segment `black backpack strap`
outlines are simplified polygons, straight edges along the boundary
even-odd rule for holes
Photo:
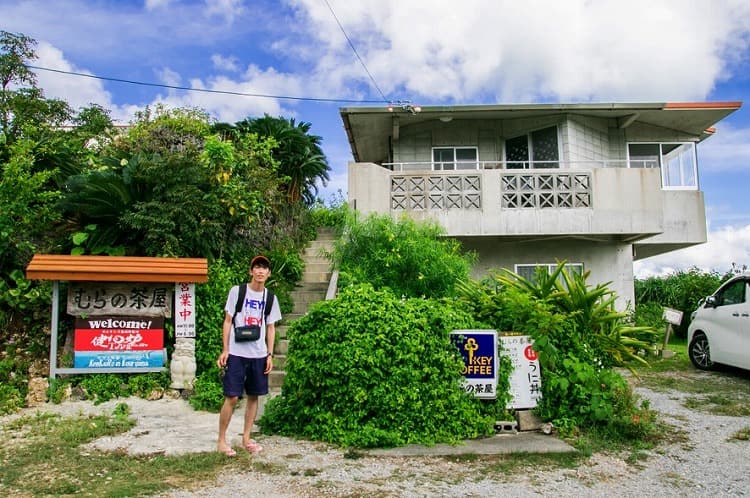
[[[233,317],[232,325],[234,325],[234,321],[237,315],[242,309],[245,300],[247,288],[248,283],[244,283],[239,286],[238,297],[235,308],[235,311]]]
[[[270,289],[266,289],[267,293],[264,314],[267,322],[267,319],[271,312],[273,303],[275,296],[273,292]]]

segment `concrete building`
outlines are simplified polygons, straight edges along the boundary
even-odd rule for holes
[[[536,266],[566,261],[572,271],[590,271],[589,284],[612,282],[609,287],[617,293],[620,310],[633,301],[633,261],[706,242],[705,200],[700,189],[697,144],[714,133],[713,125],[742,106],[739,102],[704,103],[546,104],[417,107],[407,104],[385,107],[356,107],[340,109],[354,159],[348,167],[348,197],[350,206],[364,214],[376,212],[438,222],[449,236],[461,241],[465,249],[476,251],[480,259],[472,274],[477,279],[492,269],[506,268],[531,277]]]

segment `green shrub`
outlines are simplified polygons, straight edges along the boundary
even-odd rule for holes
[[[224,309],[228,292],[232,286],[247,278],[247,267],[240,269],[239,265],[231,266],[221,261],[214,261],[209,266],[208,283],[196,285],[196,333],[195,352],[197,372],[199,374],[214,367],[216,360],[223,350],[222,328],[225,314]]]
[[[189,399],[190,405],[197,410],[202,410],[212,412],[219,412],[224,400],[223,390],[218,367],[214,366],[212,369],[208,369],[198,375],[194,383],[194,393]]]
[[[15,413],[25,405],[25,395],[16,387],[4,384],[0,384],[0,415]]]
[[[372,286],[364,284],[343,289],[337,299],[316,303],[305,316],[294,322],[289,332],[290,343],[282,394],[269,400],[260,424],[265,432],[304,437],[346,446],[361,447],[393,446],[411,443],[431,444],[487,435],[493,431],[494,416],[482,415],[480,403],[463,391],[461,371],[463,365],[459,353],[449,341],[449,331],[470,328],[474,325],[473,319],[452,300],[399,299],[390,289],[375,290]]]
[[[94,400],[94,404],[98,404],[121,397],[127,397],[131,394],[127,384],[126,377],[122,374],[95,374],[83,375],[78,378],[77,384],[81,389],[83,393],[84,399]]]
[[[434,223],[417,222],[405,216],[396,222],[389,215],[372,214],[362,221],[351,217],[342,236],[335,244],[334,261],[340,272],[339,287],[360,283],[369,283],[377,290],[388,286],[397,296],[438,298],[453,296],[455,283],[467,279],[475,257],[471,254],[462,254],[460,243],[454,239],[444,238],[444,230]]]
[[[690,314],[697,308],[699,300],[713,293],[723,282],[734,275],[731,271],[722,275],[715,271],[707,272],[694,267],[685,271],[681,270],[669,275],[661,277],[650,277],[646,279],[635,279],[634,285],[636,309],[648,303],[654,303],[661,307],[669,307],[683,312],[683,318],[681,324],[675,327],[675,335],[685,338],[690,319]]]
[[[160,390],[166,390],[169,386],[171,382],[170,372],[166,370],[161,372],[154,372],[134,374],[129,374],[127,377],[128,390],[130,394],[143,398],[146,398],[155,391]]]
[[[319,227],[329,227],[341,231],[352,214],[340,189],[330,200],[327,207],[320,199],[311,207],[310,212],[314,226]]]
[[[519,332],[532,337],[539,357],[542,376],[542,396],[535,411],[542,419],[553,422],[563,434],[569,434],[579,428],[594,429],[605,429],[617,434],[638,432],[635,428],[643,429],[646,414],[636,406],[636,401],[630,387],[621,375],[610,367],[612,363],[636,356],[636,350],[646,344],[634,337],[640,330],[624,324],[622,315],[609,308],[613,298],[607,289],[600,286],[588,290],[583,282],[568,280],[566,286],[559,285],[554,272],[549,279],[542,277],[534,283],[521,279],[514,280],[512,274],[491,277],[481,282],[465,282],[458,286],[463,300],[478,320],[495,330]]]
[[[58,377],[53,379],[49,379],[49,383],[46,394],[49,401],[53,403],[58,404],[62,402],[65,396],[67,388],[71,385],[71,380],[68,378],[63,379]]]

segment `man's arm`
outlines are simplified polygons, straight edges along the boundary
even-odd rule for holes
[[[232,323],[233,316],[229,313],[225,313],[225,319],[223,323],[222,329],[223,339],[223,348],[222,352],[217,360],[217,367],[225,367],[229,353],[229,342],[230,334]]]
[[[266,340],[268,353],[266,365],[264,372],[266,374],[270,373],[273,367],[272,355],[274,350],[275,338],[275,323],[271,323],[266,325]]]

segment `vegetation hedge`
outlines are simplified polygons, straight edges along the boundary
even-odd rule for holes
[[[282,394],[269,400],[260,423],[264,432],[301,437],[354,447],[387,447],[412,443],[431,444],[449,442],[491,434],[494,430],[495,414],[483,414],[481,402],[468,395],[462,387],[462,360],[458,351],[449,341],[449,331],[472,328],[474,320],[456,301],[397,297],[389,288],[376,289],[367,283],[344,288],[336,299],[318,303],[303,317],[293,323],[289,332],[289,351]]]

